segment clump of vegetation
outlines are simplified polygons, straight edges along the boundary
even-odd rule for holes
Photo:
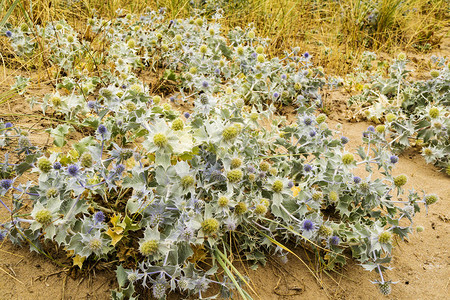
[[[2,225],[2,234],[17,244],[29,244],[31,250],[44,253],[49,243],[71,253],[75,265],[103,260],[117,262],[118,289],[112,292],[113,300],[137,297],[136,289],[159,299],[173,291],[202,298],[211,285],[218,285],[222,297],[232,297],[236,291],[245,299],[251,298],[246,279],[229,261],[230,253],[238,253],[251,264],[265,264],[266,255],[286,255],[291,250],[284,245],[291,240],[295,245],[314,248],[326,269],[344,264],[349,252],[366,270],[377,270],[381,278],[375,281],[383,294],[389,293],[392,281],[386,281],[381,273],[388,268],[395,237],[404,238],[412,231],[412,218],[420,209],[436,202],[438,196],[403,190],[408,177],[391,175],[398,157],[390,153],[390,146],[384,137],[386,128],[369,128],[363,134],[363,145],[355,153],[346,148],[349,139],[327,126],[326,115],[316,113],[321,104],[319,89],[325,84],[323,69],[312,64],[310,54],[295,47],[280,58],[267,56],[267,40],[257,37],[255,27],[230,29],[225,37],[218,21],[208,22],[204,18],[168,19],[164,8],[137,16],[131,14],[109,20],[96,18],[88,19],[88,30],[97,38],[80,37],[65,21],[51,22],[37,26],[34,33],[20,27],[9,28],[5,33],[20,59],[26,59],[44,48],[57,82],[54,92],[40,99],[29,97],[30,105],[40,105],[45,115],[59,116],[61,125],[48,129],[56,147],[45,150],[33,145],[24,130],[11,123],[0,123],[0,146],[9,152],[1,165],[0,197],[2,206],[10,213],[11,219]],[[296,108],[296,120],[292,124],[275,114],[275,106],[290,104]],[[151,89],[138,75],[143,69],[159,75],[160,86]],[[69,132],[86,128],[83,139],[68,142],[66,138]],[[171,107],[193,104],[195,108],[179,113]],[[366,173],[364,177],[355,176],[356,166],[365,166]],[[24,79],[19,79],[14,89],[25,93]],[[380,179],[372,179],[377,170],[382,170]],[[35,174],[36,180],[25,180],[27,174]],[[100,45],[104,46],[103,51],[91,51]]]
[[[435,68],[431,70],[427,80],[416,81],[409,78],[411,70],[407,69],[408,60],[406,55],[402,53],[390,64],[388,78],[376,73],[365,78],[366,87],[360,95],[355,96],[350,99],[350,104],[363,108],[360,111],[366,118],[378,124],[385,123],[377,126],[377,134],[383,139],[387,138],[390,148],[396,152],[400,152],[412,146],[417,146],[421,148],[421,152],[427,163],[431,163],[448,173],[450,162],[450,112],[449,108],[450,102],[450,74],[448,61],[444,58],[432,57],[431,64]]]

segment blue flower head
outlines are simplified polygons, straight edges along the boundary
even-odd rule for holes
[[[96,101],[88,101],[87,106],[89,109],[94,109],[96,105]]]
[[[103,134],[107,133],[107,128],[102,124],[100,125],[99,125],[97,130],[98,130],[99,133],[103,135]]]
[[[69,165],[67,170],[70,175],[74,177],[78,175],[80,169],[78,165],[72,164],[73,165]]]
[[[101,223],[105,220],[105,216],[103,212],[101,211],[99,211],[94,214],[94,219],[96,223]]]
[[[285,80],[286,78],[287,80],[287,75],[286,74],[282,74],[281,77],[281,79]]]
[[[354,176],[353,179],[354,183],[359,184],[361,182],[361,178],[357,176]]]
[[[255,52],[254,52],[251,54],[252,58],[256,59],[258,54]]]
[[[304,122],[304,124],[308,126],[312,124],[312,119],[310,117],[306,117],[303,122]]]
[[[62,166],[60,162],[56,162],[53,164],[53,168],[56,170],[62,169],[61,168]]]
[[[390,156],[390,162],[393,164],[397,163],[399,159],[398,156],[394,155]]]
[[[5,128],[9,128],[13,127],[13,124],[11,122],[7,122],[6,124],[5,122]]]
[[[309,133],[310,137],[312,137],[316,136],[316,131],[315,130],[311,130]]]
[[[202,85],[204,88],[208,88],[209,86],[209,85],[208,81],[204,81],[203,80]]]
[[[308,164],[305,164],[304,169],[305,172],[310,172],[312,170],[312,166]]]
[[[305,219],[302,225],[302,229],[306,231],[310,231],[314,230],[314,223],[310,220],[306,219],[306,221]]]
[[[184,115],[184,116],[186,119],[190,117],[190,113],[189,112],[185,112]]]
[[[341,143],[344,145],[348,143],[349,141],[349,139],[347,137],[343,136],[341,138]]]
[[[307,52],[306,51],[303,55],[306,59],[310,57],[310,54]]]
[[[333,236],[330,238],[330,242],[331,244],[336,246],[337,245],[340,243],[340,238],[337,236]]]
[[[12,185],[12,180],[10,179],[4,179],[0,181],[0,185],[3,189],[8,190]]]
[[[121,174],[124,170],[125,172],[125,166],[122,164],[120,164],[116,166],[116,173],[119,174]]]
[[[279,93],[278,92],[274,92],[273,94],[273,98],[277,99],[279,97]]]
[[[288,188],[292,188],[294,185],[295,184],[291,181],[289,181],[288,184]]]
[[[8,31],[5,32],[6,36],[8,37],[12,37],[12,32],[8,30]]]
[[[374,126],[371,125],[366,129],[371,132],[375,132],[375,130]]]

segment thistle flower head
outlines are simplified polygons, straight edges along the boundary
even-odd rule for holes
[[[168,140],[167,136],[163,133],[156,133],[153,137],[153,141],[156,146],[160,148],[162,148],[168,145]]]
[[[8,190],[12,185],[13,181],[10,179],[4,179],[0,181],[0,187],[1,187],[6,190]]]
[[[429,116],[434,119],[438,117],[440,112],[438,108],[437,107],[433,107],[431,108],[430,108],[429,112]]]
[[[247,212],[247,207],[246,203],[242,202],[239,202],[235,207],[235,208],[234,212],[238,215],[245,214],[243,213]]]
[[[158,283],[154,283],[152,289],[152,293],[154,298],[159,299],[164,298],[166,295],[166,286],[165,282],[156,282]]]
[[[339,195],[336,191],[332,191],[329,193],[329,197],[330,201],[335,202],[339,200]]]
[[[383,231],[378,237],[378,241],[382,244],[390,244],[392,239],[392,235],[390,231]]]
[[[230,168],[231,167],[232,169],[239,168],[242,164],[242,159],[238,157],[236,157],[231,160]]]
[[[94,214],[94,219],[96,223],[101,223],[105,220],[105,216],[103,212],[101,211],[99,211]]]
[[[157,251],[159,246],[159,242],[156,240],[148,240],[141,243],[140,246],[139,250],[142,255],[147,256],[155,254]]]
[[[216,219],[212,218],[207,218],[209,219],[205,219],[201,224],[202,230],[207,234],[211,234],[217,232],[219,228],[219,223]]]
[[[87,107],[90,109],[94,109],[96,106],[96,101],[91,101],[93,100],[89,101],[88,100]]]
[[[13,127],[13,124],[10,122],[6,122],[5,124],[5,128],[9,128]]]
[[[97,129],[98,133],[101,133],[99,134],[103,135],[107,133],[107,128],[102,124],[100,124]]]
[[[378,285],[380,292],[384,295],[389,295],[391,292],[391,287],[390,282],[385,282],[383,283],[378,283]]]
[[[258,215],[265,215],[267,212],[267,206],[266,206],[262,204],[259,204],[255,206],[254,213]]]
[[[56,171],[57,170],[61,169],[62,166],[60,162],[57,162],[53,163],[53,167]]]
[[[272,185],[272,190],[277,193],[282,191],[284,185],[282,181],[280,180],[276,180]]]
[[[40,223],[43,224],[47,224],[51,222],[52,220],[52,215],[50,211],[47,209],[43,208],[39,210],[38,210],[35,215],[35,220]]]
[[[47,158],[43,157],[39,159],[37,163],[37,166],[41,172],[46,173],[47,173],[52,169],[52,165],[50,161]]]
[[[392,113],[390,113],[386,115],[386,121],[390,123],[391,122],[395,120],[396,120],[396,116]]]
[[[84,152],[80,158],[81,166],[85,168],[89,168],[92,167],[93,163],[93,159],[91,153],[87,152]]]
[[[381,134],[385,132],[385,125],[377,125],[375,129],[377,132]]]
[[[313,120],[309,117],[305,117],[307,118],[304,118],[303,123],[308,126],[311,125]]]
[[[102,240],[99,238],[95,237],[91,239],[88,244],[88,247],[91,251],[96,252],[101,250],[103,245]]]
[[[394,182],[395,186],[400,187],[406,184],[407,183],[407,179],[406,175],[402,175],[404,174],[400,175],[394,178]]]
[[[67,170],[69,174],[70,175],[74,177],[77,176],[80,170],[79,166],[75,164],[71,164],[73,165],[69,165]]]
[[[336,246],[340,243],[340,238],[337,236],[332,236],[330,239],[330,244]]]
[[[222,135],[224,140],[227,141],[233,140],[235,138],[239,135],[239,129],[238,127],[234,125],[229,125],[231,126],[226,127],[223,131]]]
[[[390,162],[393,164],[397,163],[399,159],[398,156],[394,155],[390,156]]]
[[[439,199],[437,195],[433,194],[431,195],[427,195],[425,198],[425,202],[428,206],[429,205],[436,203],[438,200]]]
[[[341,138],[341,143],[344,145],[348,143],[349,141],[349,139],[347,137],[343,136]]]
[[[55,188],[52,187],[48,189],[47,190],[45,194],[47,198],[53,198],[57,196],[58,194],[58,190]]]
[[[259,165],[260,170],[264,172],[267,172],[269,170],[270,166],[270,164],[269,163],[265,161],[261,161]]]
[[[430,71],[430,74],[432,78],[436,78],[439,77],[440,73],[438,70],[434,69]]]
[[[218,198],[218,204],[220,207],[224,207],[228,206],[229,202],[229,200],[226,196],[222,196]]]
[[[302,229],[306,231],[310,231],[314,230],[315,225],[314,224],[311,220],[307,219],[303,221],[302,225]]]
[[[359,184],[361,182],[361,178],[357,176],[354,176],[353,179],[353,181],[355,184]]]
[[[304,171],[306,172],[310,172],[312,170],[312,166],[308,164],[305,164],[304,167]]]
[[[353,154],[349,153],[342,155],[342,161],[344,165],[348,165],[352,163],[354,161],[354,157]]]
[[[231,182],[233,183],[238,182],[243,179],[243,173],[241,169],[234,169],[227,172],[227,179]]]
[[[123,173],[125,170],[126,169],[124,165],[122,164],[118,164],[115,168],[115,173],[119,175]]]
[[[326,119],[327,117],[326,115],[322,113],[323,114],[319,114],[316,118],[317,123],[319,124],[323,123]]]
[[[193,176],[189,175],[185,175],[185,176],[181,178],[181,186],[182,184],[183,188],[187,188],[193,185],[194,184],[194,180]]]
[[[333,231],[331,227],[325,225],[321,225],[319,228],[318,232],[320,236],[322,236],[326,238],[331,237],[333,233]]]

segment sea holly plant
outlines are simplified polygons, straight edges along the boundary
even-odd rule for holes
[[[364,117],[378,124],[376,131],[390,141],[389,146],[393,151],[400,152],[413,145],[420,146],[422,154],[426,161],[435,165],[450,175],[450,138],[450,112],[449,108],[450,90],[450,74],[448,62],[445,58],[432,57],[431,64],[436,68],[430,71],[429,79],[421,81],[415,81],[408,78],[407,61],[405,54],[400,54],[398,58],[393,62],[389,70],[389,79],[379,76],[369,79],[369,87],[361,94],[352,98],[349,103],[366,107],[362,110]]]
[[[317,113],[320,68],[313,70],[308,52],[300,55],[298,48],[287,52],[286,58],[266,60],[263,40],[258,40],[252,30],[232,30],[228,40],[221,36],[218,24],[209,24],[201,18],[167,21],[162,11],[147,13],[138,19],[131,15],[110,22],[98,19],[88,20],[92,31],[99,31],[103,26],[110,46],[105,56],[107,68],[101,73],[87,70],[82,74],[66,68],[67,76],[58,80],[58,91],[32,103],[42,106],[45,113],[61,112],[74,128],[86,136],[82,139],[63,142],[69,130],[68,124],[48,130],[54,135],[56,147],[45,150],[33,146],[12,123],[0,123],[2,149],[7,151],[5,162],[1,163],[0,204],[10,215],[10,220],[3,224],[1,234],[16,244],[28,244],[31,250],[46,254],[47,246],[56,245],[73,257],[74,266],[104,261],[115,261],[119,288],[111,293],[113,299],[153,296],[159,300],[172,291],[199,298],[210,296],[209,287],[216,286],[220,296],[231,298],[236,294],[248,300],[254,292],[246,279],[233,265],[231,256],[238,254],[255,267],[266,262],[266,255],[279,255],[284,261],[291,250],[284,245],[289,241],[314,250],[324,267],[330,269],[343,264],[351,254],[366,269],[380,272],[380,280],[375,281],[383,293],[390,290],[391,280],[384,280],[383,273],[389,266],[394,237],[405,238],[412,231],[414,214],[439,200],[436,195],[403,190],[408,178],[404,175],[393,176],[392,171],[399,158],[387,150],[388,142],[380,129],[368,128],[362,135],[362,146],[354,152],[347,148],[348,139],[338,130],[329,128],[326,115]],[[138,79],[139,69],[159,69],[169,65],[172,73],[165,72],[162,83],[173,87],[174,80],[182,98],[196,104],[189,112],[179,113],[167,101],[174,95],[157,95]],[[290,122],[276,114],[275,104],[296,102],[296,121]],[[75,48],[83,50],[85,41],[74,40]],[[64,60],[66,54],[55,51],[54,60]],[[70,32],[62,22],[60,26],[45,27]],[[354,175],[361,167],[366,175]]]

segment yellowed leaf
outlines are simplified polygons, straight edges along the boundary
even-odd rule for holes
[[[73,264],[74,266],[78,266],[81,270],[82,268],[84,260],[85,262],[86,257],[77,255],[74,257],[73,258]]]
[[[293,193],[293,196],[296,197],[299,193],[301,190],[301,188],[297,186],[293,186],[291,189]]]
[[[111,237],[112,241],[111,240],[111,245],[114,246],[123,238],[122,231],[123,233],[123,229],[119,227],[114,227],[118,229],[117,231],[110,228],[106,231],[106,234]]]

